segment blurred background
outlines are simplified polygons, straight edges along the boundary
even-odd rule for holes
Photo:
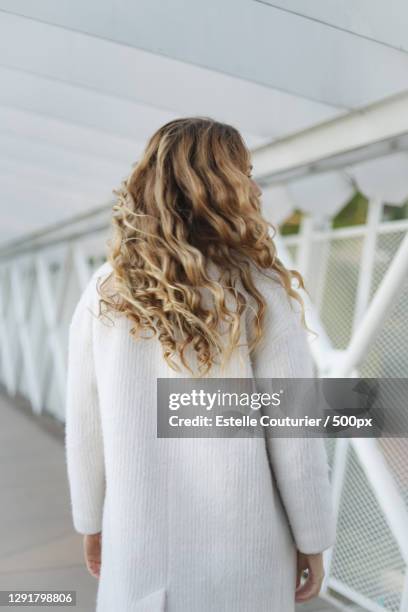
[[[149,136],[164,123],[179,116],[205,115],[237,126],[253,154],[254,177],[262,187],[264,213],[277,229],[275,238],[281,260],[303,272],[308,290],[307,321],[320,337],[310,342],[319,376],[407,378],[408,372],[408,6],[405,1],[356,0],[352,3],[291,0],[174,0],[166,4],[157,0],[91,0],[85,3],[75,0],[0,0],[0,460],[0,589],[77,589],[79,611],[92,611],[96,583],[83,569],[80,538],[72,530],[64,462],[63,437],[67,328],[74,306],[92,271],[104,261],[113,193],[137,160]],[[338,540],[325,559],[327,576],[321,599],[299,609],[330,610],[408,611],[408,444],[404,438],[373,439],[328,440],[334,501],[338,519]]]

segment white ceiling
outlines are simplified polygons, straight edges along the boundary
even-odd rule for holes
[[[353,0],[353,2],[337,2],[325,0],[313,0],[313,2],[306,2],[302,0],[254,0],[291,13],[296,14],[335,28],[342,29],[357,36],[364,37],[388,45],[397,49],[408,51],[408,34],[407,30],[408,16],[408,5],[406,0],[392,0],[392,2],[385,2],[381,0]]]
[[[315,2],[306,17],[253,0],[208,0],[204,3],[185,0],[164,3],[158,0],[121,1],[37,0],[0,0],[0,205],[2,222],[0,240],[7,240],[106,202],[140,153],[149,135],[165,122],[180,115],[207,115],[237,125],[251,147],[282,137],[405,89],[408,83],[408,55],[402,48],[403,28],[381,28],[379,1],[356,2],[356,19],[350,22],[350,14],[342,8],[329,10],[325,2]],[[402,19],[408,11],[401,2],[397,4]],[[371,24],[373,37],[382,39],[380,43],[366,37]],[[320,16],[325,23],[314,20],[320,4]],[[295,11],[300,3],[284,2]]]

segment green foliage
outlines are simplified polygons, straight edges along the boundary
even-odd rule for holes
[[[352,198],[340,212],[333,218],[332,225],[333,228],[349,227],[366,223],[369,202],[366,197],[360,192],[356,192]]]
[[[348,227],[365,224],[367,219],[369,200],[360,192],[356,192],[348,203],[337,214],[332,221],[332,227],[337,228]],[[301,210],[296,209],[291,215],[280,227],[280,231],[283,236],[298,234],[304,214]],[[385,204],[383,214],[383,221],[391,221],[408,219],[408,200],[401,206],[389,205]]]
[[[399,207],[387,205],[387,203],[384,207],[384,220],[390,221],[399,220],[404,220],[408,218],[408,199],[403,205]]]
[[[301,210],[295,209],[292,213],[290,217],[280,226],[280,231],[281,235],[289,235],[298,234],[299,230],[302,219],[304,215]]]
[[[362,193],[356,192],[349,202],[345,206],[332,220],[332,224],[333,228],[347,227],[364,224],[366,222],[368,207],[368,200]],[[296,209],[280,228],[281,234],[284,236],[292,235],[298,233],[304,214],[301,210]]]

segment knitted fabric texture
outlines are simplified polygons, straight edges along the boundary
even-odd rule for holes
[[[98,320],[98,295],[95,282],[112,269],[105,263],[93,276],[75,309],[69,333],[65,447],[74,527],[81,535],[102,531],[102,560],[96,605],[97,612],[251,612],[293,612],[296,574],[296,548],[308,554],[322,551],[334,544],[335,530],[324,440],[317,438],[238,438],[164,439],[156,437],[156,383],[158,377],[187,376],[175,372],[166,365],[158,340],[134,340],[129,334],[131,323],[124,317],[115,317],[111,324]],[[238,348],[226,371],[220,374],[215,366],[212,377],[305,378],[314,376],[314,367],[298,308],[292,306],[283,288],[258,274],[256,281],[268,304],[264,341],[250,358],[246,346]],[[249,325],[244,319],[242,327],[243,343],[247,341]]]

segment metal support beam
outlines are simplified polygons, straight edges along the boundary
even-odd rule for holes
[[[353,336],[349,346],[340,362],[334,368],[330,374],[330,377],[347,377],[352,370],[360,364],[367,352],[379,333],[386,318],[389,314],[389,309],[394,303],[403,287],[403,282],[406,278],[408,273],[408,233],[401,244],[382,282],[373,299],[364,319],[356,332]]]
[[[343,168],[372,157],[378,157],[395,151],[395,149],[406,145],[408,137],[408,91],[396,95],[312,127],[253,150],[253,162],[255,178],[264,185],[292,180],[311,173]]]
[[[353,325],[353,329],[356,330],[361,321],[369,303],[373,275],[374,271],[376,247],[378,232],[378,227],[381,220],[383,205],[379,199],[374,199],[369,202],[367,223],[363,249],[359,273],[359,278],[357,286],[356,302]]]

